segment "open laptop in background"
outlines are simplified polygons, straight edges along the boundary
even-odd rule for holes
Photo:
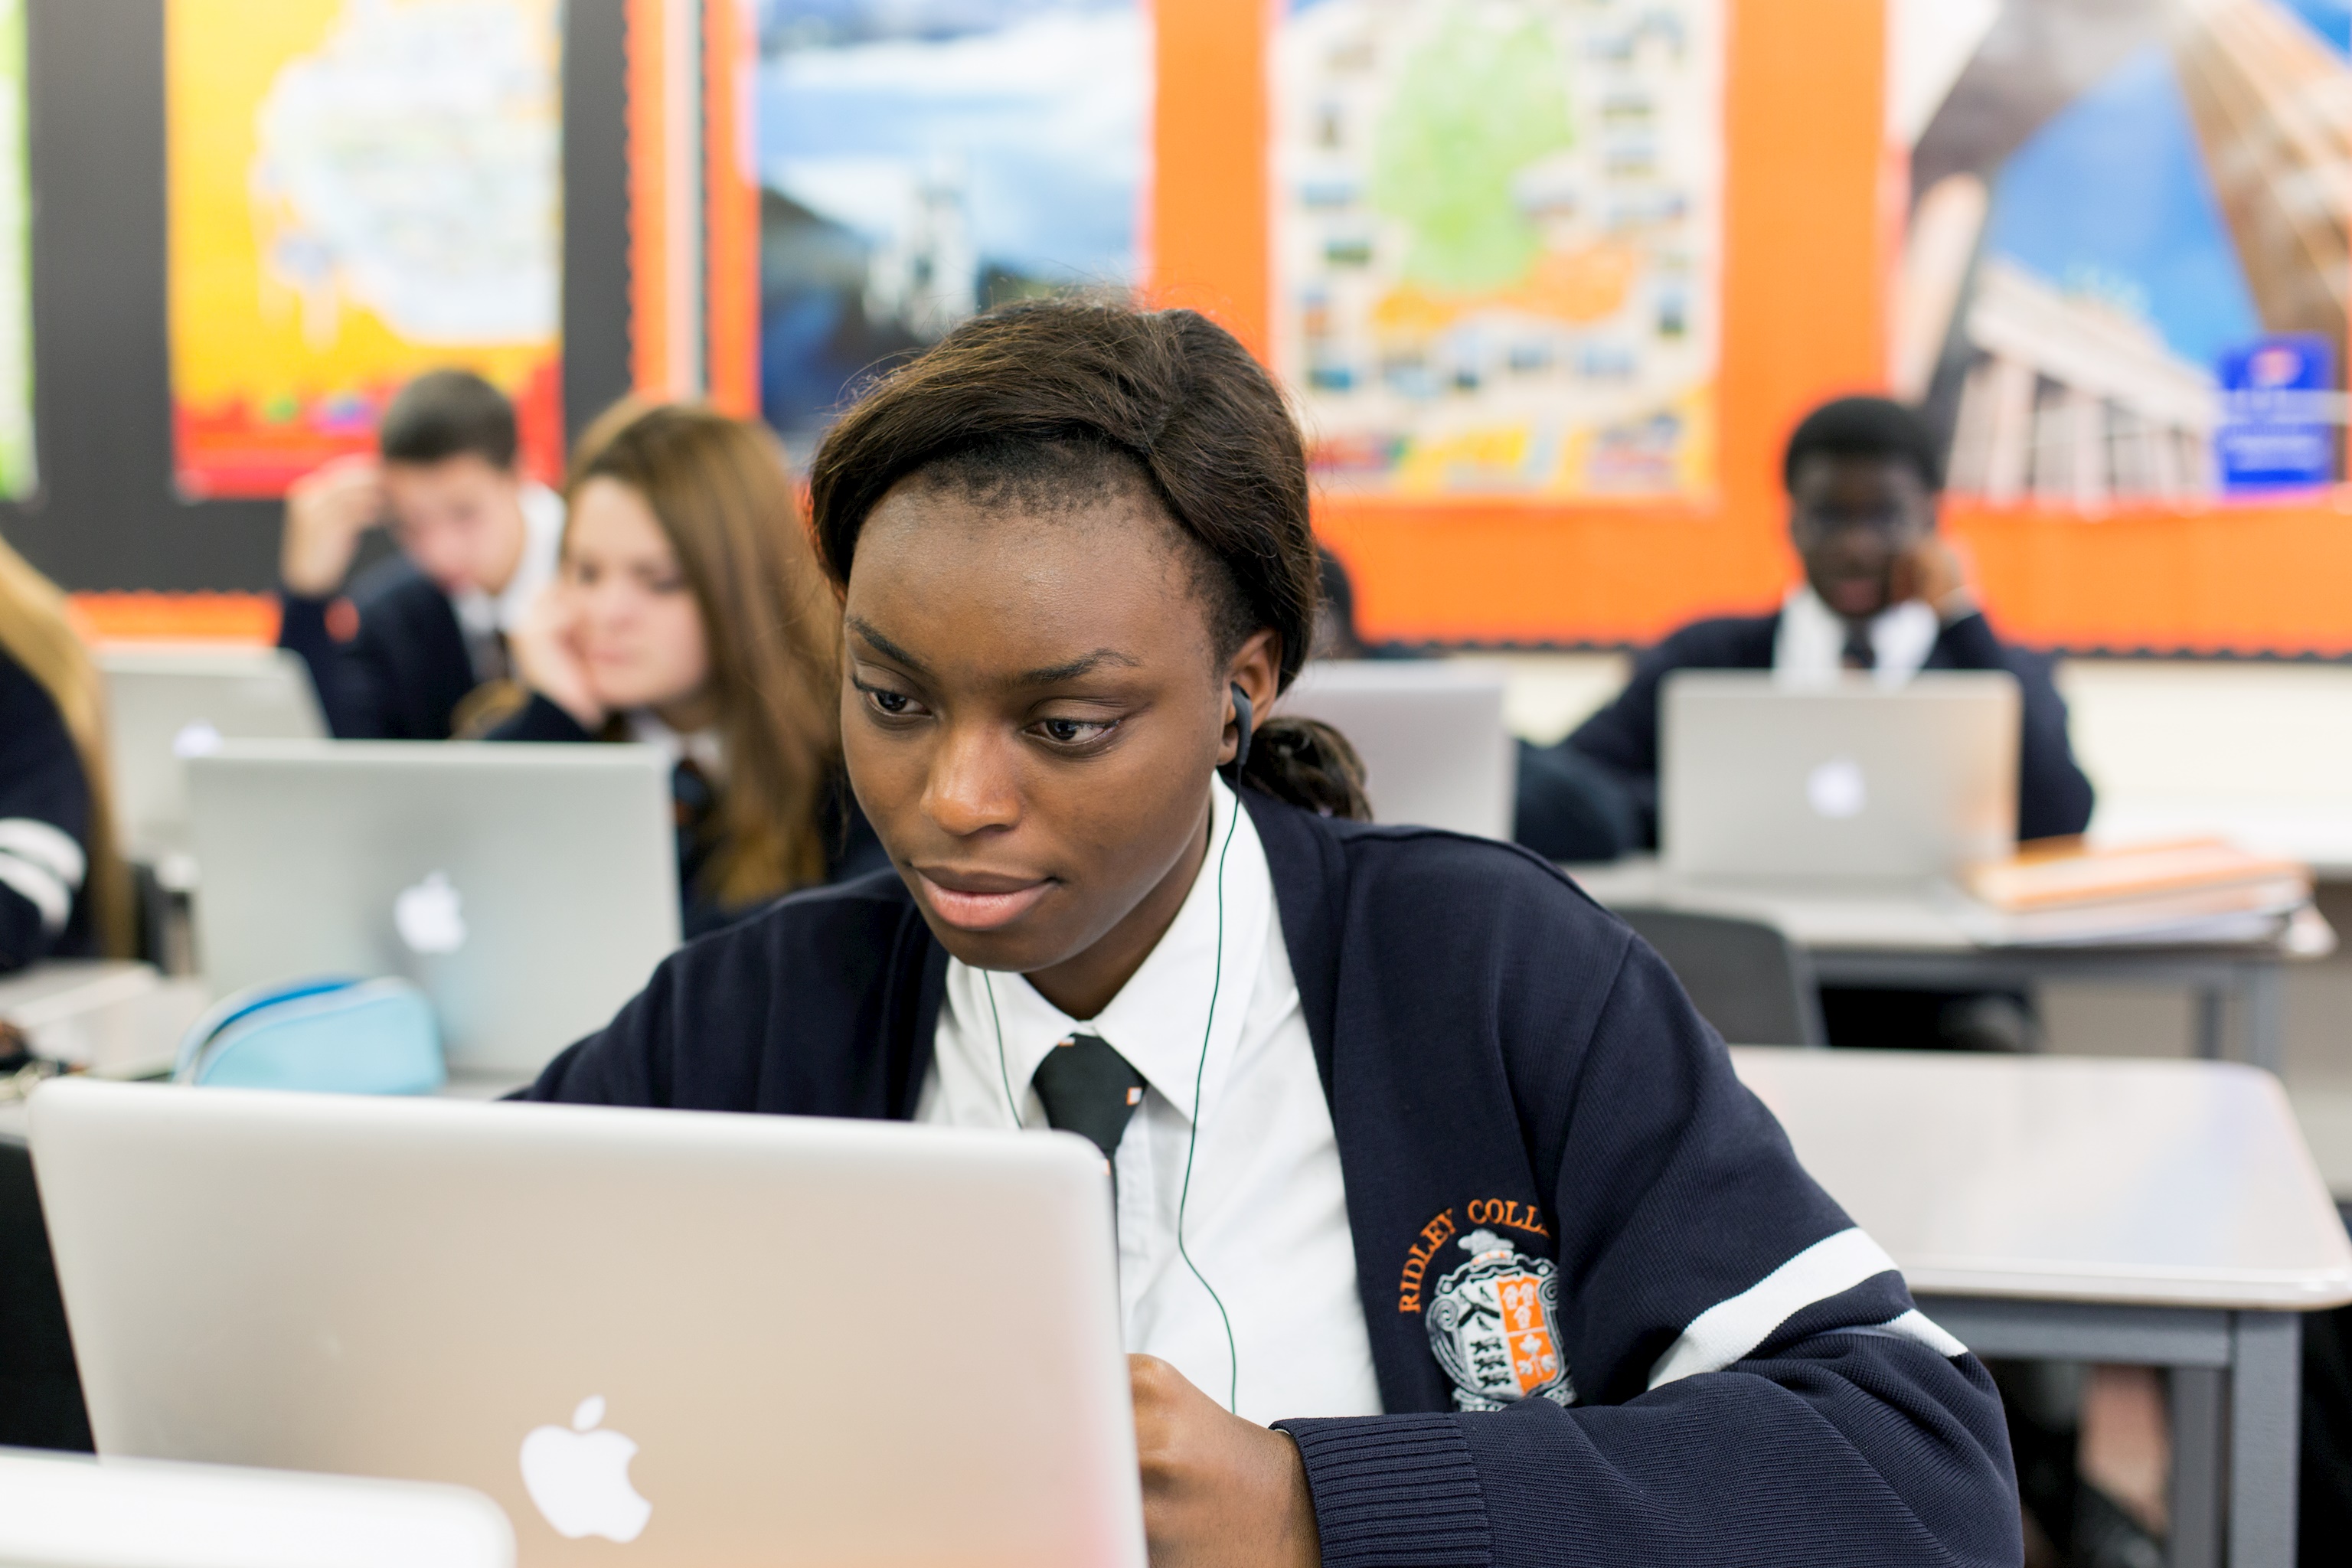
[[[509,1568],[514,1561],[513,1531],[488,1499],[454,1488],[227,1468],[0,1450],[0,1563],[12,1568]]]
[[[275,1093],[58,1079],[35,1092],[28,1114],[43,1205],[99,1452],[452,1481],[489,1494],[513,1520],[524,1568],[631,1562],[645,1568],[732,1563],[1144,1568],[1139,1493],[1104,1161],[1083,1139],[814,1119]]]
[[[1309,663],[1276,705],[1276,715],[1316,719],[1337,727],[1355,747],[1367,766],[1367,788],[1377,822],[1429,826],[1506,840],[1511,837],[1516,780],[1514,743],[1505,725],[1503,677],[1496,671],[1446,660],[1338,660]]]
[[[2022,701],[2014,678],[2003,672],[1928,671],[1893,689],[1858,679],[1826,687],[1787,687],[1767,673],[1683,670],[1667,676],[1661,699],[1660,847],[1667,871],[1684,878],[1914,882],[1952,875],[1969,865],[2004,858],[2014,851]]]
[[[194,902],[201,971],[215,995],[307,976],[405,974],[432,998],[451,1072],[528,1078],[564,1046],[605,1024],[680,940],[670,767],[650,747],[442,742],[230,742],[190,761],[194,848],[204,874]]]
[[[119,837],[131,856],[156,865],[188,849],[190,835],[185,760],[232,740],[320,739],[327,733],[309,672],[296,654],[278,648],[191,646],[164,648],[107,648],[97,657],[106,687],[108,731]],[[166,885],[184,887],[190,879],[165,875]]]

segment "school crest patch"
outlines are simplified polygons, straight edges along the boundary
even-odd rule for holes
[[[1541,1396],[1566,1406],[1575,1402],[1575,1392],[1562,1354],[1557,1316],[1557,1268],[1551,1260],[1525,1255],[1493,1232],[1481,1227],[1455,1243],[1472,1257],[1443,1278],[1433,1290],[1425,1319],[1434,1356],[1455,1385],[1454,1401],[1465,1411],[1495,1411],[1526,1397]]]

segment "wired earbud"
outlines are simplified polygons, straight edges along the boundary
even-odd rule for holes
[[[1222,966],[1225,921],[1223,892],[1225,864],[1244,806],[1236,795],[1217,858],[1215,886],[1217,916],[1213,977],[1202,1048],[1198,1060],[1175,1232],[1176,1244],[1181,1261],[1215,1306],[1228,1342],[1230,1378],[1227,1409],[1238,1414],[1238,1351],[1228,1309],[1190,1255],[1184,1230],[1201,1121],[1207,1052],[1213,1036],[1215,1013],[1222,988]],[[1001,1083],[1015,1128],[1024,1126],[1021,1110],[1011,1088],[1005,1047],[990,971],[982,971],[997,1046]],[[1231,776],[1236,790],[1247,757],[1253,725],[1253,707],[1245,691],[1235,682],[1229,687],[1236,708],[1237,739]]]
[[[1229,688],[1235,708],[1236,746],[1230,766],[1230,781],[1237,785],[1246,763],[1251,742],[1254,719],[1253,707],[1247,692],[1235,681]]]

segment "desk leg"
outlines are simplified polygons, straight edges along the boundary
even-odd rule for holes
[[[2284,966],[2275,962],[2256,962],[2242,966],[2239,989],[2242,999],[2245,1060],[2275,1075],[2283,1073],[2284,1023]]]
[[[2208,1060],[2226,1059],[2228,1054],[2225,1026],[2225,1001],[2228,992],[2220,984],[2201,985],[2192,993],[2196,1010],[2194,1044],[2197,1057]]]
[[[2223,1475],[2225,1460],[2225,1380],[2222,1368],[2175,1367],[2169,1372],[2169,1412],[2172,1446],[2168,1568],[2218,1568],[2221,1563]]]
[[[2231,1568],[2291,1568],[2295,1557],[2300,1383],[2300,1319],[2291,1312],[2241,1312],[2233,1314],[2229,1433],[2229,1562]]]

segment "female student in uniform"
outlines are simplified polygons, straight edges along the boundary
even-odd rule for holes
[[[652,742],[672,755],[686,935],[714,931],[784,892],[886,862],[839,784],[835,607],[799,525],[790,478],[772,437],[704,407],[621,405],[584,436],[569,485],[558,577],[525,618],[513,647],[528,703],[488,734],[491,740],[578,742],[604,738]]]
[[[867,392],[826,437],[811,476],[817,551],[845,605],[843,730],[849,776],[894,870],[794,898],[671,958],[607,1028],[561,1055],[527,1094],[543,1100],[1080,1130],[1111,1158],[1148,1534],[1155,1564],[1994,1563],[2020,1559],[2015,1487],[1998,1400],[1981,1365],[1914,1308],[1895,1266],[1807,1176],[1659,959],[1537,856],[1494,841],[1357,821],[1362,796],[1339,745],[1267,714],[1309,648],[1318,577],[1301,442],[1276,387],[1235,341],[1198,314],[1036,302],[975,318]]]
[[[129,880],[113,844],[99,674],[68,620],[63,595],[4,542],[0,542],[0,974],[45,958],[127,952],[131,918]]]

